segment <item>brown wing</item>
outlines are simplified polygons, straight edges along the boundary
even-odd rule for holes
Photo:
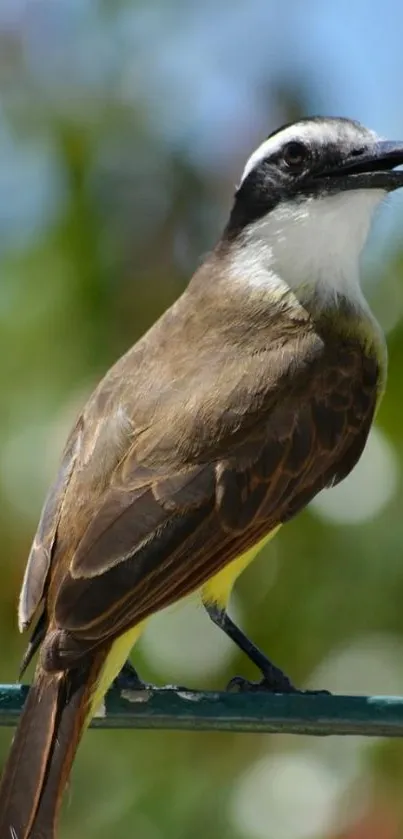
[[[58,475],[55,483],[51,489],[45,502],[34,541],[28,559],[19,601],[19,625],[21,631],[29,626],[43,596],[50,564],[64,497],[73,471],[80,444],[81,424],[81,419],[73,430],[66,445]]]
[[[275,526],[296,514],[324,487],[340,480],[353,468],[363,449],[375,409],[378,373],[377,361],[363,357],[360,347],[352,344],[341,351],[335,347],[313,360],[299,377],[293,370],[293,387],[275,388],[276,398],[267,412],[261,411],[261,420],[241,436],[238,428],[227,440],[228,456],[222,457],[223,439],[217,459],[165,472],[134,461],[136,448],[120,461],[88,527],[77,543],[68,563],[58,561],[57,549],[48,594],[54,631],[46,638],[44,655],[49,667],[70,667],[84,656],[87,650],[119,634],[154,612],[192,591]],[[60,550],[66,550],[61,537]]]

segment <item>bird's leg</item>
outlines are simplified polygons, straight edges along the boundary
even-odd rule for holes
[[[252,682],[238,676],[233,678],[226,689],[242,691],[265,691],[275,693],[328,693],[328,691],[302,691],[295,687],[283,671],[271,662],[263,653],[236,625],[229,616],[224,608],[219,607],[216,603],[204,602],[204,606],[211,620],[224,631],[227,636],[240,648],[262,673],[262,679],[257,682]]]

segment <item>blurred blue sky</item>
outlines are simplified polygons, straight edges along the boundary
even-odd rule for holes
[[[277,122],[275,84],[285,80],[307,92],[307,107],[311,111],[355,117],[392,139],[403,135],[403,51],[402,47],[403,3],[393,0],[380,3],[369,0],[340,0],[336,3],[317,0],[247,0],[206,0],[199,4],[183,0],[146,0],[108,3],[97,0],[0,0],[0,37],[19,43],[19,62],[12,56],[9,68],[6,53],[0,65],[0,90],[8,106],[46,102],[46,106],[71,113],[86,107],[90,115],[106,97],[138,109],[164,143],[176,147],[204,170],[223,171],[232,177],[253,145],[274,128]],[[0,111],[0,191],[8,199],[0,203],[0,245],[13,246],[16,230],[19,245],[58,215],[58,201],[63,202],[63,174],[58,171],[46,125],[39,120],[35,145],[31,137],[10,135],[5,108]]]

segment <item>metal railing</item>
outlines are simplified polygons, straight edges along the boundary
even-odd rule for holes
[[[173,689],[151,689],[136,691],[113,688],[108,693],[92,724],[96,727],[108,728],[177,729],[221,731],[309,734],[314,735],[344,735],[353,734],[394,737],[403,736],[403,697],[281,694],[207,692]],[[23,685],[1,685],[0,690],[0,726],[7,726],[16,724],[29,688]]]

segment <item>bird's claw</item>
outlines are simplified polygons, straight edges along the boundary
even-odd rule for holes
[[[114,687],[119,690],[139,691],[144,690],[149,690],[153,687],[148,683],[143,681],[138,675],[134,668],[126,663],[114,681]]]
[[[258,681],[250,681],[240,676],[235,676],[228,684],[226,690],[230,692],[234,692],[245,693],[249,692],[254,693],[268,693],[310,695],[332,695],[328,690],[305,690],[296,688],[283,673],[283,678],[275,680],[263,677]]]
[[[128,660],[114,681],[114,687],[121,691],[150,691],[154,692],[165,691],[175,691],[179,692],[184,691],[189,691],[186,687],[167,684],[163,686],[157,686],[151,683],[145,682],[140,678],[137,672]]]

